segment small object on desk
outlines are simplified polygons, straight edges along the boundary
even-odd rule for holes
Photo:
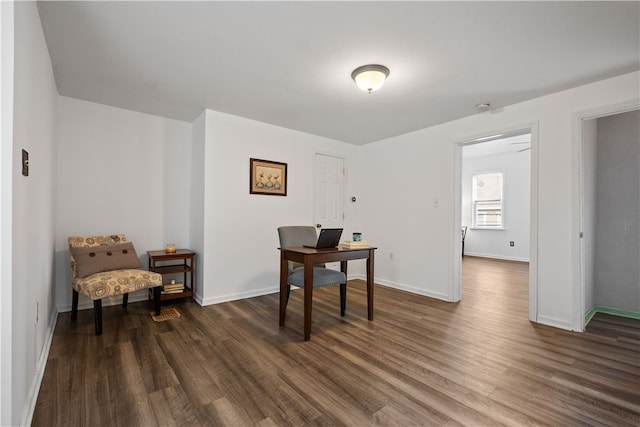
[[[369,244],[368,240],[352,241],[346,240],[348,241],[344,241],[340,244],[340,248],[345,249],[355,249],[368,248]]]
[[[170,243],[166,245],[165,252],[168,254],[176,253],[176,248],[175,244],[171,243]]]
[[[358,232],[354,232],[353,235],[353,240],[354,242],[358,242],[362,240],[362,233]]]

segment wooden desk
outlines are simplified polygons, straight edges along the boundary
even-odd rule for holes
[[[301,247],[290,247],[286,248],[278,248],[281,252],[280,275],[280,299],[279,322],[280,327],[284,327],[286,307],[286,298],[288,278],[288,261],[295,261],[304,264],[304,341],[310,341],[313,282],[313,266],[318,264],[339,261],[341,265],[341,271],[347,274],[347,260],[366,259],[368,320],[373,321],[374,289],[373,283],[374,277],[374,252],[377,248],[373,247],[358,249],[324,249],[320,250]]]

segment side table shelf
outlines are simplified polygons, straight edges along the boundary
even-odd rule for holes
[[[179,249],[174,253],[168,253],[164,250],[157,250],[147,251],[149,259],[149,271],[155,272],[163,275],[167,275],[183,273],[184,281],[184,291],[177,293],[162,293],[160,300],[163,301],[176,299],[190,297],[192,302],[194,301],[195,287],[195,259],[196,253],[189,249]]]

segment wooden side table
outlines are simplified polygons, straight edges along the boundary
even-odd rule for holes
[[[189,297],[194,301],[195,287],[195,259],[196,253],[189,249],[177,249],[175,253],[168,253],[164,250],[159,250],[147,251],[149,259],[149,270],[164,275],[180,273],[184,273],[184,291],[177,293],[161,293],[160,301]]]

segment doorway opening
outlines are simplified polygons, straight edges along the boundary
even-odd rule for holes
[[[484,268],[486,274],[498,274],[503,276],[515,270],[518,277],[513,279],[524,284],[520,297],[530,320],[536,321],[537,305],[537,184],[537,125],[530,125],[460,142],[456,147],[456,236],[452,301],[461,300],[465,280],[477,282]],[[463,259],[471,260],[472,256],[472,268],[463,268]]]
[[[604,112],[579,119],[580,133],[579,147],[580,157],[580,210],[579,257],[580,263],[579,276],[580,296],[576,304],[580,309],[576,317],[576,330],[583,331],[591,319],[599,313],[640,319],[640,269],[637,264],[640,257],[640,164],[638,160],[640,153],[640,111],[636,104],[635,109],[623,109],[613,112]]]

